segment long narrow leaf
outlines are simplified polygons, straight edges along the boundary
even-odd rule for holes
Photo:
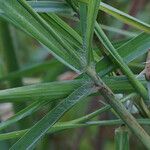
[[[46,101],[42,101],[42,102],[36,102],[32,104],[27,108],[18,113],[7,121],[0,124],[0,127],[3,128],[7,127],[7,126],[12,124],[17,121],[19,121],[19,120],[24,118],[26,116],[32,113],[38,109],[41,104],[41,103],[44,104],[45,104]],[[68,124],[75,124],[84,123],[95,117],[95,116],[99,115],[104,112],[108,111],[108,110],[112,108],[110,107],[112,106],[108,105],[106,106],[105,106],[89,114],[82,117],[68,122]],[[136,94],[134,93],[132,94],[131,94],[128,96],[127,96],[120,101],[123,103],[132,97],[136,96]],[[51,129],[49,130],[52,134],[52,132],[55,132],[55,130],[52,129],[51,131]],[[57,131],[59,130],[56,130],[56,132]],[[56,125],[57,127],[57,124]]]
[[[86,33],[84,33],[85,37],[84,36],[82,37],[86,39],[84,40],[83,38],[83,48],[85,48],[86,57],[85,55],[87,62],[87,66],[91,64],[93,60],[92,42],[94,31],[95,24],[98,12],[98,11],[100,0],[92,0],[88,5],[88,9],[87,7],[88,11],[86,15],[85,13],[85,18],[87,19],[86,24]],[[86,20],[83,20],[85,19],[81,20],[83,17],[80,19],[83,25],[85,24],[84,21]],[[82,28],[84,28],[83,26]]]
[[[116,49],[119,54],[123,59],[126,63],[128,63],[142,55],[145,54],[148,50],[150,46],[150,35],[145,33],[141,33],[141,34],[134,38],[130,40],[118,48]],[[116,67],[116,66],[113,65],[108,58],[104,57],[104,58],[100,60],[97,64],[96,69],[97,67],[97,70],[101,76],[103,76],[108,73]]]
[[[100,5],[99,9],[109,14],[110,15],[111,15],[117,19],[123,21],[123,22],[128,24],[134,27],[144,31],[150,33],[150,25],[141,21],[140,20],[125,13],[105,3],[101,2]],[[63,5],[64,9],[65,10],[69,11],[70,8],[67,6],[65,6],[66,3],[60,3],[60,4],[55,1],[49,2],[51,1],[39,1],[37,2],[33,1],[28,3],[35,9],[40,12],[52,12],[52,11],[51,7],[52,9],[53,4],[57,5],[57,8],[61,8],[59,7]],[[89,0],[79,0],[79,1],[84,3],[88,3]],[[39,4],[38,5],[38,6],[35,5]],[[60,11],[59,9],[58,12]]]
[[[72,9],[68,7],[70,6],[66,5],[68,4],[60,1],[28,1],[28,2],[32,7],[35,11],[40,12],[48,12],[66,14],[70,14],[72,13]]]
[[[39,84],[26,86],[22,87],[15,88],[2,90],[0,92],[0,102],[7,102],[26,101],[36,101],[38,98],[38,100],[47,99],[50,101],[54,100],[59,99],[65,98],[67,96],[77,88],[81,86],[87,80],[77,79],[79,80],[63,81],[59,82],[61,81],[47,83],[43,83]],[[132,86],[126,77],[121,77],[121,76],[119,77],[106,77],[102,80],[116,93],[125,92],[135,92]],[[142,77],[138,80],[141,81],[145,86],[147,82],[143,77]]]
[[[56,82],[40,84],[33,85],[21,87],[19,88],[10,89],[6,90],[1,90],[0,93],[1,100],[6,99],[9,101],[12,99],[17,100],[22,98],[26,100],[24,101],[30,100],[34,100],[32,101],[39,99],[37,100],[44,99],[50,99],[50,100],[63,98],[67,96],[77,88],[81,86],[83,82],[84,81],[66,81],[62,81],[60,82]]]
[[[117,19],[123,21],[123,22],[128,24],[140,30],[143,30],[145,32],[150,33],[150,25],[144,22],[140,21],[140,20],[133,17],[113,7],[104,3],[101,3],[100,7],[100,11],[101,10],[111,15]]]
[[[82,123],[76,124],[77,123],[73,124],[75,123],[69,124],[71,123],[65,123],[67,122],[63,123],[62,122],[57,123],[48,130],[48,134],[53,134],[53,133],[62,131],[67,129],[71,129],[83,127],[97,126],[109,126],[122,125],[124,122],[122,120],[118,119],[116,120],[110,120],[94,121],[90,121],[86,123]],[[0,140],[5,140],[19,138],[25,134],[28,130],[28,129],[24,130],[17,131],[6,133],[0,134]],[[150,125],[150,119],[137,119],[138,123],[142,125]]]
[[[122,21],[134,27],[144,31],[148,33],[150,33],[150,25],[139,20],[119,10],[113,7],[102,2],[101,1],[99,8],[101,10],[113,16],[117,19]],[[78,0],[81,2],[88,3],[91,1],[87,0]]]
[[[34,102],[30,105],[18,112],[12,117],[5,121],[0,123],[0,130],[4,129],[13,124],[32,114],[32,113],[36,111],[40,108],[47,103],[49,102],[45,100],[42,101],[38,101]]]
[[[55,33],[53,32],[48,32],[51,31],[48,29],[50,29],[49,25],[45,22],[42,22],[43,20],[38,16],[38,18],[35,18],[34,18],[35,12],[32,14],[17,1],[13,0],[14,1],[8,1],[10,0],[3,1],[1,0],[0,3],[0,7],[4,12],[4,18],[8,20],[10,20],[16,25],[26,32],[34,37],[49,48],[52,54],[58,59],[62,62],[67,65],[71,68],[76,71],[80,70],[80,66],[77,60],[64,49],[64,47],[62,47],[61,42],[59,43],[54,37],[60,38],[58,37],[60,36]],[[37,22],[37,20],[39,17],[42,21],[41,22],[43,23]],[[44,25],[48,28],[46,28],[42,25],[46,24]],[[53,38],[54,33],[55,35]],[[57,48],[56,46],[57,44]],[[53,36],[52,34],[53,33]],[[62,41],[63,43],[63,40]]]
[[[95,89],[93,89],[92,85],[88,83],[82,86],[76,90],[69,96],[63,101],[59,104],[51,111],[42,119],[29,130],[17,143],[13,145],[11,149],[15,150],[20,149],[28,149],[32,147],[41,137],[45,135],[49,128],[54,125],[57,120],[69,109],[73,106],[79,101],[84,98],[85,98],[89,95],[95,91]]]
[[[110,57],[120,68],[126,75],[130,81],[133,86],[134,86],[138,93],[140,93],[140,94],[146,102],[148,99],[148,94],[145,88],[136,78],[125,62],[123,60],[116,50],[111,43],[101,28],[98,24],[97,22],[96,27],[96,32],[97,36],[105,47],[107,51],[108,52]]]
[[[117,49],[117,50],[119,54],[123,59],[127,64],[133,60],[134,60],[140,56],[141,56],[147,52],[150,46],[150,36],[148,34],[142,33],[141,34],[134,38],[133,38],[118,48]],[[36,66],[30,67],[32,68],[23,69],[17,72],[13,72],[8,75],[8,76],[1,78],[0,77],[0,82],[2,82],[6,80],[12,79],[19,76],[24,76],[32,74],[33,70],[35,72],[39,70],[42,70],[54,65],[55,64],[55,60],[53,63],[53,61],[49,63],[40,64]],[[99,72],[100,75],[103,76],[113,70],[116,66],[113,64],[111,62],[107,57],[103,57],[96,65],[96,69],[98,73]]]

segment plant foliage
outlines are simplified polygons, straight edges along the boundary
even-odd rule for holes
[[[20,138],[9,148],[12,150],[34,149],[40,140],[47,136],[64,130],[90,126],[123,125],[126,127],[121,127],[116,130],[115,136],[116,150],[122,149],[129,150],[129,130],[131,130],[133,135],[137,136],[147,149],[150,149],[150,137],[147,131],[141,125],[150,125],[149,92],[147,86],[148,82],[143,75],[138,78],[132,63],[143,63],[146,55],[150,47],[150,25],[98,0],[81,0],[51,1],[37,1],[15,0],[0,0],[0,15],[1,19],[0,24],[0,48],[1,52],[8,61],[6,65],[8,73],[0,77],[0,84],[2,85],[8,80],[10,89],[4,89],[0,90],[0,102],[10,102],[14,104],[15,114],[7,120],[0,123],[0,130],[6,129],[17,123],[19,127],[17,131],[0,134],[0,140]],[[8,41],[8,36],[15,28],[10,28],[10,23],[23,31],[28,35],[46,47],[50,53],[54,58],[45,62],[19,69],[15,52],[15,48],[14,39],[10,37]],[[103,26],[98,16],[102,11],[131,26],[139,30],[140,33],[135,37],[129,36],[128,40],[117,41],[117,43],[112,42],[103,30]],[[93,98],[100,95],[103,97],[107,105],[79,118],[65,121],[58,121],[74,106],[78,103],[80,104],[84,100]],[[22,78],[30,76],[34,76],[34,74],[39,74],[50,71],[46,79],[42,78],[44,83],[23,86]],[[79,76],[69,81],[54,81],[58,75],[66,69],[65,66]],[[92,121],[93,118],[109,110],[119,119],[110,120]],[[125,106],[127,100],[137,108],[137,112],[139,117],[135,117],[131,110]],[[34,121],[28,121],[27,117],[33,119],[45,106],[47,109],[46,114]],[[75,29],[64,20],[74,21],[78,25]],[[116,95],[121,93],[123,98],[120,100]],[[117,70],[121,71],[121,75],[117,76]],[[16,107],[19,102],[20,106]],[[123,146],[125,143],[126,147]]]

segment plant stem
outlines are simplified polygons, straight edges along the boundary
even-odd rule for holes
[[[95,26],[97,36],[103,44],[107,50],[105,51],[109,53],[108,57],[109,56],[112,61],[118,65],[128,78],[131,83],[136,90],[142,97],[145,101],[146,103],[149,100],[148,93],[144,86],[143,86],[141,82],[138,81],[135,76],[127,65],[123,60],[116,50],[111,43],[101,28],[98,24],[97,22]],[[150,113],[148,109],[145,104],[143,111],[144,110],[147,110],[143,112],[147,115],[145,116],[150,118]],[[141,104],[140,107],[143,107]]]
[[[91,113],[84,116],[71,121],[69,122],[74,123],[82,123],[86,122],[95,117],[98,115],[102,114],[102,113],[107,111],[111,109],[111,106],[109,105],[107,105]],[[135,97],[136,96],[138,95],[135,93],[133,93],[129,95],[120,100],[120,102],[124,103],[125,102],[131,98]]]
[[[149,145],[150,137],[138,123],[134,117],[128,112],[124,106],[115,96],[112,92],[105,84],[101,79],[96,73],[95,71],[89,68],[86,72],[91,78],[95,83],[96,87],[97,85],[98,90],[102,95],[105,99],[108,104],[113,108],[120,117],[127,125],[133,132],[141,141],[149,150],[150,148],[150,143]]]
[[[116,120],[109,120],[97,121],[93,121],[82,123],[70,123],[70,121],[68,122],[59,122],[57,123],[48,130],[47,134],[51,134],[62,131],[67,129],[71,129],[83,127],[98,126],[107,126],[120,125],[124,123],[122,120],[118,119]],[[12,139],[21,137],[22,136],[30,129],[24,129],[26,130],[15,131],[7,133],[0,134],[0,140]],[[137,122],[143,125],[150,125],[150,119],[138,119]]]
[[[106,48],[107,51],[110,55],[109,56],[123,71],[127,76],[130,81],[137,91],[142,96],[144,100],[148,100],[148,94],[146,90],[142,84],[136,79],[134,75],[129,68],[122,59],[111,43],[101,28],[97,22],[95,26],[96,32],[96,33],[98,37],[103,44]]]
[[[118,128],[115,130],[115,150],[129,150],[129,133],[128,129],[124,126],[122,126]]]

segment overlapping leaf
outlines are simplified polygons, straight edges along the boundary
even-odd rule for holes
[[[17,26],[21,28],[23,30],[31,35],[49,48],[52,54],[62,62],[67,65],[74,70],[77,71],[81,70],[81,67],[79,62],[81,62],[81,58],[80,60],[78,56],[77,58],[77,54],[70,50],[73,48],[71,47],[66,43],[64,41],[44,20],[25,3],[27,2],[21,1],[14,1],[16,0],[8,1],[10,0],[3,1],[1,0],[0,3],[0,8],[4,11],[4,15],[3,17],[8,20],[9,20]],[[29,7],[28,11],[25,7]]]
[[[150,33],[150,25],[146,23],[145,23],[140,20],[125,13],[105,3],[101,2],[100,5],[99,9],[105,12],[110,15],[111,15],[117,19],[122,21],[134,27],[144,31]],[[33,1],[28,3],[35,9],[40,12],[45,12],[45,8],[47,11],[48,12],[52,12],[52,11],[55,7],[52,8],[52,5],[56,6],[57,4],[57,8],[60,8],[61,5],[64,9],[65,10],[69,11],[70,9],[70,7],[65,5],[67,4],[65,3],[58,3],[55,1],[39,1],[37,2]],[[88,3],[89,0],[79,0],[79,2],[86,3]],[[38,5],[36,8],[37,3]],[[59,9],[58,12],[60,11]]]
[[[29,101],[34,101],[38,100],[39,101],[44,100],[53,101],[64,98],[67,96],[77,88],[81,86],[87,80],[81,79],[76,79],[78,80],[64,81],[59,82],[61,81],[47,83],[43,83],[21,87],[8,89],[2,90],[0,92],[0,102],[10,102]],[[104,82],[111,88],[113,92],[117,93],[124,92],[134,92],[134,90],[133,88],[126,77],[122,76],[118,77],[107,77],[103,78]],[[146,80],[142,77],[141,77],[137,79],[141,82],[145,85],[146,85]]]
[[[51,127],[53,128],[49,129],[48,134],[52,134],[58,132],[68,129],[73,129],[83,127],[100,126],[110,126],[114,125],[114,126],[118,125],[122,125],[124,123],[123,121],[119,119],[114,119],[116,120],[109,120],[95,121],[91,121],[84,123],[78,123],[80,124],[76,123],[75,124],[73,123],[57,123],[53,126]],[[0,134],[0,138],[1,140],[5,140],[19,138],[25,134],[28,130],[27,128],[27,130],[23,130],[11,132],[8,133]],[[150,125],[150,119],[137,119],[137,122],[142,125],[146,125],[146,126]]]
[[[85,64],[85,59],[81,56],[80,49],[81,39],[79,35],[71,28],[64,23],[60,18],[55,15],[51,15],[44,14],[38,15],[24,0],[12,1],[8,0],[4,1],[0,0],[0,9],[3,14],[1,14],[5,19],[11,22],[38,40],[50,49],[51,53],[58,59],[72,69],[78,72],[83,70],[84,65],[89,65],[93,59],[92,53],[93,53],[91,44],[94,30],[94,26],[99,5],[99,1],[93,0],[91,4],[92,5],[88,4],[88,8],[87,19],[87,23],[88,24],[84,23],[81,25],[86,26],[86,31],[82,31],[85,36],[83,36],[83,46],[85,41],[85,53],[87,53],[86,61],[89,63]],[[67,97],[62,101],[40,121],[28,130],[25,134],[11,149],[30,149],[50,128],[50,133],[52,128],[55,123],[62,115],[79,101],[96,91],[95,90],[92,83],[87,83],[82,86],[85,80],[77,80],[73,81],[63,82],[58,82],[43,84],[0,91],[0,98],[5,99],[30,98],[38,100],[37,99],[39,95],[39,100],[47,99],[51,100],[56,99]],[[122,46],[118,48],[118,53],[112,48],[113,46],[109,42],[106,37],[102,39],[103,43],[108,50],[112,50],[113,52],[109,51],[111,55],[120,66],[122,68],[128,70],[125,72],[129,77],[132,75],[131,82],[134,78],[132,73],[128,74],[129,69],[124,63],[125,60],[126,64],[127,63],[133,60],[136,53],[136,58],[137,57],[145,53],[148,49],[150,45],[149,39],[149,35],[143,33],[137,37],[126,43]],[[112,101],[109,94],[104,97],[109,99],[112,106],[119,115],[130,128],[138,137],[142,137],[141,141],[148,147],[149,136],[144,131],[132,116],[116,98],[112,95]],[[130,24],[146,32],[149,32],[150,26],[142,22],[103,3],[101,3],[100,8],[102,10],[129,24]],[[17,121],[22,118],[31,113],[35,111],[39,108],[40,102],[37,101],[30,106],[11,119],[5,124],[1,124],[1,129],[12,123]],[[105,57],[97,64],[97,70],[101,76],[104,75],[113,69],[115,65],[110,64],[110,60]],[[60,11],[59,7],[57,11],[52,8],[57,7],[53,5],[49,10],[45,10],[45,6],[40,10],[38,5],[34,7],[35,9],[38,7],[37,11],[50,11],[53,12]],[[70,12],[70,9],[66,4],[60,8],[65,8],[61,10],[64,14],[69,9]],[[61,126],[61,127],[55,130],[55,132],[66,128]],[[123,80],[132,90],[131,85],[125,80]],[[88,3],[88,0],[81,0],[79,2]],[[122,57],[116,57],[120,53],[124,60],[123,62]],[[139,82],[135,79],[133,83],[137,83]],[[115,85],[113,89],[120,87]],[[71,123],[68,128],[70,128],[73,126]],[[40,2],[41,3],[35,3],[41,5],[44,3]],[[68,40],[70,36],[72,40]],[[140,93],[139,89],[135,87]],[[81,125],[74,125],[76,126],[83,126]],[[31,2],[33,7],[34,3]],[[128,49],[125,52],[124,49]],[[103,97],[104,95],[107,93],[103,93]],[[63,39],[63,34],[65,35]],[[40,92],[38,96],[39,90]],[[74,89],[79,88],[76,90]]]
[[[46,114],[46,116],[44,117],[29,130],[18,142],[13,145],[11,149],[15,150],[20,149],[28,149],[34,146],[35,143],[48,131],[62,115],[79,101],[85,98],[89,95],[95,91],[95,89],[93,88],[91,83],[86,83],[86,84],[82,86],[76,90],[70,95],[56,106],[53,110]]]
[[[86,6],[83,6],[85,10],[83,13],[81,10],[81,20],[80,18],[81,23],[82,27],[83,25],[82,29],[84,31],[81,31],[86,33],[83,33],[83,49],[85,49],[85,57],[87,62],[87,66],[91,64],[94,58],[93,59],[92,43],[94,31],[94,28],[98,12],[98,8],[99,6],[100,0],[93,0],[89,3],[91,4],[88,4],[87,9]],[[83,28],[85,28],[85,32],[83,29]]]

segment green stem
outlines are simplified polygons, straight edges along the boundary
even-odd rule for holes
[[[115,150],[129,150],[129,133],[128,129],[124,126],[122,126],[118,128],[115,130]]]
[[[82,123],[86,122],[95,117],[98,115],[102,114],[102,113],[107,111],[111,109],[111,106],[109,105],[107,105],[89,114],[84,116],[71,121],[69,122],[74,123]],[[125,102],[131,98],[133,98],[138,95],[135,93],[133,93],[129,95],[120,100],[120,102],[124,103]]]
[[[126,124],[131,130],[141,141],[149,150],[150,148],[150,143],[149,145],[150,137],[145,131],[138,123],[134,117],[128,112],[124,106],[115,96],[112,92],[105,84],[96,74],[94,70],[93,72],[90,68],[88,71],[87,69],[87,73],[95,83],[96,87],[97,85],[98,90],[102,95],[105,99],[107,103],[111,105],[111,106],[116,112],[120,117]]]
[[[107,50],[105,51],[109,53],[108,57],[109,56],[111,60],[119,66],[126,75],[131,83],[136,90],[138,94],[139,93],[145,101],[148,101],[149,100],[148,93],[144,86],[143,86],[141,82],[138,81],[135,76],[132,72],[128,66],[123,60],[116,50],[111,43],[101,28],[97,22],[95,26],[97,36],[103,44]],[[145,104],[143,111],[145,109],[146,109],[145,114],[146,112],[146,117],[147,115],[150,119],[150,113],[148,109]]]
[[[62,131],[67,129],[71,129],[83,127],[98,126],[107,126],[120,125],[124,123],[122,120],[118,119],[116,120],[111,120],[95,121],[87,122],[80,124],[82,123],[77,124],[79,123],[74,123],[66,122],[62,123],[62,122],[57,123],[48,130],[47,134],[51,134]],[[7,133],[1,134],[0,135],[0,140],[4,140],[18,138],[24,135],[29,129],[24,130],[16,131],[15,131]],[[139,124],[146,125],[150,125],[150,119],[138,119],[137,121]]]

